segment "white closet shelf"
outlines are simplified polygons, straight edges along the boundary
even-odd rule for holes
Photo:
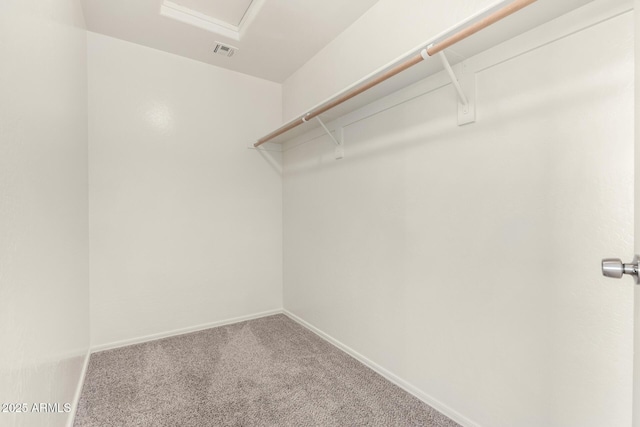
[[[309,109],[303,114],[288,122],[258,140],[252,147],[258,147],[266,142],[280,144],[321,126],[323,121],[330,122],[375,101],[443,70],[443,62],[435,57],[437,52],[448,50],[454,63],[471,57],[489,48],[519,35],[588,3],[593,0],[502,0],[488,8],[473,15],[444,32],[421,44],[395,60],[357,81],[333,96]],[[359,88],[369,87],[360,93]],[[465,33],[474,29],[478,32]],[[463,38],[455,40],[460,34]],[[357,95],[349,97],[355,91]],[[455,50],[449,47],[455,45]],[[497,18],[494,22],[487,22]]]

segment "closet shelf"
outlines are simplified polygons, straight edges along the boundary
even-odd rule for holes
[[[388,64],[361,79],[292,120],[259,139],[252,147],[258,147],[266,142],[280,144],[323,125],[323,121],[328,122],[336,119],[379,99],[441,71],[446,57],[440,55],[443,62],[431,57],[448,48],[458,63],[462,59],[471,57],[489,48],[523,33],[585,4],[592,0],[504,0],[468,18],[446,31],[425,42]],[[525,7],[526,11],[515,13]],[[460,96],[459,86],[454,82]],[[455,45],[455,50],[449,48]]]

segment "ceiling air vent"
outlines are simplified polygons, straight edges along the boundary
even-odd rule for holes
[[[223,44],[219,42],[216,42],[216,45],[213,51],[217,54],[229,57],[233,56],[234,54],[238,49],[235,47],[228,45]]]

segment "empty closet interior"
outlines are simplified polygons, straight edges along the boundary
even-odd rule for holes
[[[612,282],[600,274],[601,258],[634,253],[635,9],[630,0],[359,0],[355,1],[53,0],[48,2],[9,0],[0,3],[0,339],[0,426],[213,425],[359,425],[624,427],[632,425],[634,354],[634,290],[630,282]]]

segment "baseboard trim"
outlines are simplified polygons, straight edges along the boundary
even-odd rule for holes
[[[351,348],[333,337],[287,310],[283,308],[282,312],[291,319],[356,359],[376,372],[391,382],[409,393],[464,427],[481,427],[481,426],[449,407],[434,398],[371,360]]]
[[[137,344],[144,343],[170,337],[186,334],[203,330],[232,324],[283,313],[282,309],[271,310],[237,317],[189,327],[144,336],[100,345],[92,346],[91,353],[96,353]]]
[[[72,403],[72,406],[69,418],[68,417],[67,427],[73,427],[75,420],[76,413],[85,379],[88,367],[91,351],[91,349],[88,349],[85,355],[85,357],[79,380],[78,381]]]

